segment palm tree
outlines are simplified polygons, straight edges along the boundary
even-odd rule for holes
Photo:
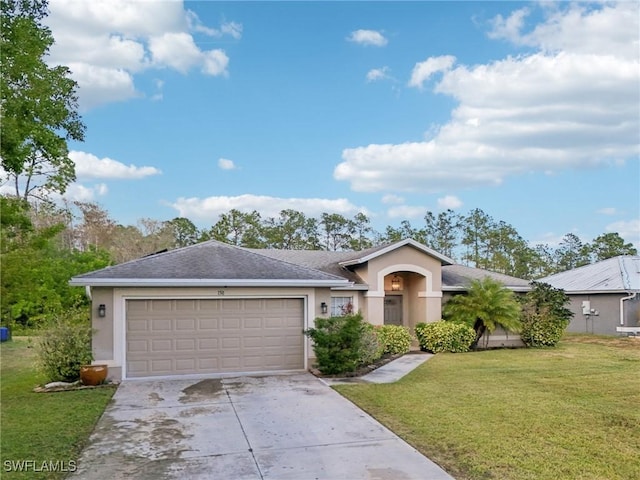
[[[515,297],[514,293],[499,282],[489,277],[472,281],[467,293],[454,296],[445,305],[443,314],[445,319],[461,323],[465,323],[473,327],[477,335],[471,348],[477,348],[478,343],[485,332],[491,333],[499,326],[508,331],[519,331],[521,324],[521,308]]]

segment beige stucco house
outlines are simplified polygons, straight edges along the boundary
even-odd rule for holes
[[[409,239],[359,252],[342,252],[248,249],[211,241],[150,256],[74,277],[70,285],[86,286],[92,300],[93,351],[96,363],[107,363],[112,379],[172,375],[303,370],[311,366],[312,347],[302,331],[313,326],[314,318],[340,314],[347,308],[362,312],[366,320],[375,325],[396,324],[413,328],[418,322],[433,322],[440,319],[443,297],[462,291],[471,279],[491,275],[518,292],[529,290],[527,281],[453,264],[452,260],[415,241]]]

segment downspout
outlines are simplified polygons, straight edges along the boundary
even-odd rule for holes
[[[629,300],[634,299],[637,295],[638,292],[633,292],[632,294],[626,297],[622,297],[620,300],[620,325],[624,327],[624,306],[623,302]]]
[[[92,286],[86,285],[85,288],[85,295],[91,300],[92,300],[91,287]]]

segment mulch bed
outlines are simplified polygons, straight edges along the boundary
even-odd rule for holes
[[[309,370],[314,376],[322,378],[342,378],[361,377],[394,360],[403,356],[405,354],[398,354],[394,355],[385,355],[372,364],[360,367],[356,371],[343,373],[344,374],[324,374],[317,369],[312,367]]]

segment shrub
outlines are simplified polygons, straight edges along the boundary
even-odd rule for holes
[[[476,333],[474,329],[467,325],[459,323],[442,321],[431,323],[420,323],[416,325],[415,331],[421,348],[434,353],[447,352],[465,352],[469,350],[476,337]]]
[[[361,313],[327,318],[316,318],[314,328],[309,329],[304,332],[313,340],[318,369],[325,374],[338,374],[355,371],[359,366],[370,362],[369,358],[374,358],[379,348],[376,340],[375,334],[368,324],[364,322]]]
[[[91,347],[91,339],[92,331],[88,322],[81,324],[67,320],[57,320],[53,326],[43,332],[39,342],[39,367],[50,381],[63,381],[72,382],[79,379],[81,365],[90,364],[93,359]]]
[[[381,355],[388,354],[394,355],[407,353],[410,349],[412,338],[410,331],[407,327],[396,325],[383,325],[375,327],[381,351]]]
[[[368,365],[379,359],[384,354],[379,338],[379,332],[371,324],[364,322],[363,327],[362,336],[360,340],[360,343],[358,359],[358,365]]]
[[[522,340],[527,346],[532,347],[555,346],[559,341],[573,314],[566,306],[570,301],[567,295],[561,290],[544,283],[532,282],[532,290],[525,295],[522,304],[522,328],[520,334]]]

